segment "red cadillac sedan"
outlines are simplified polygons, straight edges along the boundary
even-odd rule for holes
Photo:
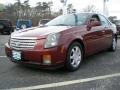
[[[94,54],[103,50],[109,50],[114,51],[116,50],[117,42],[117,36],[116,31],[113,27],[112,23],[104,16],[100,14],[92,13],[79,13],[77,14],[73,14],[61,15],[47,23],[45,26],[41,27],[35,27],[18,31],[12,33],[9,42],[5,44],[5,48],[6,54],[12,62],[25,65],[32,65],[40,67],[40,68],[49,69],[64,67],[69,71],[74,71],[80,68],[81,62],[84,58],[86,56],[88,56]]]

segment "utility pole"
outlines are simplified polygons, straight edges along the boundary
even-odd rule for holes
[[[108,9],[106,3],[110,0],[103,0],[103,15],[104,13],[107,17],[108,15]]]
[[[67,5],[67,0],[60,0],[61,2],[62,4],[63,2],[63,8],[62,11],[63,9],[63,14],[67,14],[67,8],[66,3]]]

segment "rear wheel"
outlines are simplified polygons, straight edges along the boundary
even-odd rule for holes
[[[110,51],[116,51],[117,43],[117,39],[114,35],[112,42],[112,44],[110,48]]]
[[[81,44],[77,42],[75,42],[71,45],[70,46],[68,50],[67,57],[66,65],[65,65],[67,70],[70,71],[74,71],[78,69],[79,69],[81,62],[83,58],[83,50]]]

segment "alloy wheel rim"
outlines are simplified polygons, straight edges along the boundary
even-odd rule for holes
[[[73,47],[70,53],[70,62],[72,66],[76,68],[77,67],[78,67],[81,61],[81,51],[79,47],[78,46],[74,46],[76,47]]]
[[[116,39],[114,37],[113,42],[113,48],[115,51],[116,47]]]

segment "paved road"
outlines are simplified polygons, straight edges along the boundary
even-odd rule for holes
[[[111,52],[105,51],[100,53],[86,58],[81,65],[80,69],[78,71],[72,72],[68,72],[63,69],[55,70],[43,70],[32,68],[24,67],[13,63],[9,61],[9,59],[5,57],[4,48],[4,43],[8,41],[9,36],[5,35],[0,35],[0,90],[5,89],[9,89],[13,90],[13,88],[20,88],[20,90],[21,90],[25,89],[22,87],[31,87],[32,89],[34,88],[33,86],[39,85],[36,89],[45,90],[120,90],[120,40],[118,40],[118,47],[116,52]],[[66,81],[70,81],[72,82],[67,84],[69,85],[64,85],[68,82]],[[42,87],[41,85],[44,85],[44,89],[39,89]],[[79,81],[76,83],[75,79]],[[48,84],[52,85],[50,86],[52,87],[47,87],[49,86]],[[51,83],[56,83],[56,85],[52,84]],[[60,86],[61,84],[62,81],[62,86]],[[82,82],[83,81],[85,82]]]

